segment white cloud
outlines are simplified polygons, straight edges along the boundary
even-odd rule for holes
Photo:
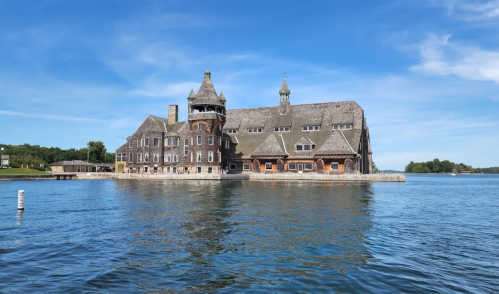
[[[499,50],[495,51],[485,50],[475,47],[461,45],[450,41],[451,35],[438,36],[430,35],[419,47],[419,52],[421,56],[421,63],[411,67],[411,70],[422,73],[445,76],[452,75],[471,80],[492,81],[499,84]]]
[[[70,122],[75,122],[96,123],[101,121],[96,119],[90,118],[80,117],[70,116],[46,114],[32,113],[17,112],[4,110],[0,110],[0,114],[14,116],[28,117],[33,118],[37,118],[53,120],[58,120]]]
[[[483,20],[490,20],[499,17],[499,0],[490,0],[486,1],[480,0],[433,0],[432,3],[436,6],[442,6],[446,8],[449,12],[449,14],[472,21]]]

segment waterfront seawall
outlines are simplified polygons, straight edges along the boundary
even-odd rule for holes
[[[322,174],[298,174],[294,173],[264,174],[134,174],[112,173],[91,173],[89,174],[78,174],[78,179],[161,179],[184,180],[254,180],[258,181],[263,180],[276,180],[281,181],[286,180],[299,181],[303,180],[308,181],[357,181],[380,182],[405,182],[406,180],[404,174],[363,174],[359,175],[355,174],[330,175]]]

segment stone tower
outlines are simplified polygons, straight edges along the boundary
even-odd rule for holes
[[[192,89],[188,99],[188,125],[190,137],[190,164],[193,168],[190,173],[221,173],[222,143],[222,130],[226,119],[225,115],[226,111],[226,100],[223,94],[218,96],[211,80],[211,73],[207,70],[204,74],[204,79],[202,84],[199,89],[196,95]]]

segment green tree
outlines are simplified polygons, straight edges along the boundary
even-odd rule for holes
[[[90,152],[89,157],[90,162],[104,162],[104,158],[107,156],[105,154],[107,150],[106,149],[103,142],[101,141],[89,141],[87,145],[87,152],[91,151]]]
[[[405,168],[405,173],[414,173],[413,169],[414,169],[415,164],[412,160]]]
[[[437,158],[436,157],[433,161],[433,171],[431,172],[438,173],[442,172],[442,168],[440,160]]]

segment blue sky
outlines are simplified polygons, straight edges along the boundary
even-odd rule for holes
[[[186,120],[186,99],[191,89],[198,90],[205,70],[210,69],[217,92],[223,91],[230,109],[278,105],[283,72],[286,67],[291,104],[298,104],[355,100],[364,110],[370,132],[374,160],[380,169],[402,170],[409,161],[426,161],[438,158],[480,167],[499,166],[499,157],[495,156],[499,141],[499,1],[460,0],[280,1],[136,1],[120,0],[72,1],[44,0],[30,1],[0,0],[0,144],[28,144],[66,148],[84,148],[89,140],[101,140],[113,153],[149,114],[166,117],[168,104],[179,104],[180,120]]]

